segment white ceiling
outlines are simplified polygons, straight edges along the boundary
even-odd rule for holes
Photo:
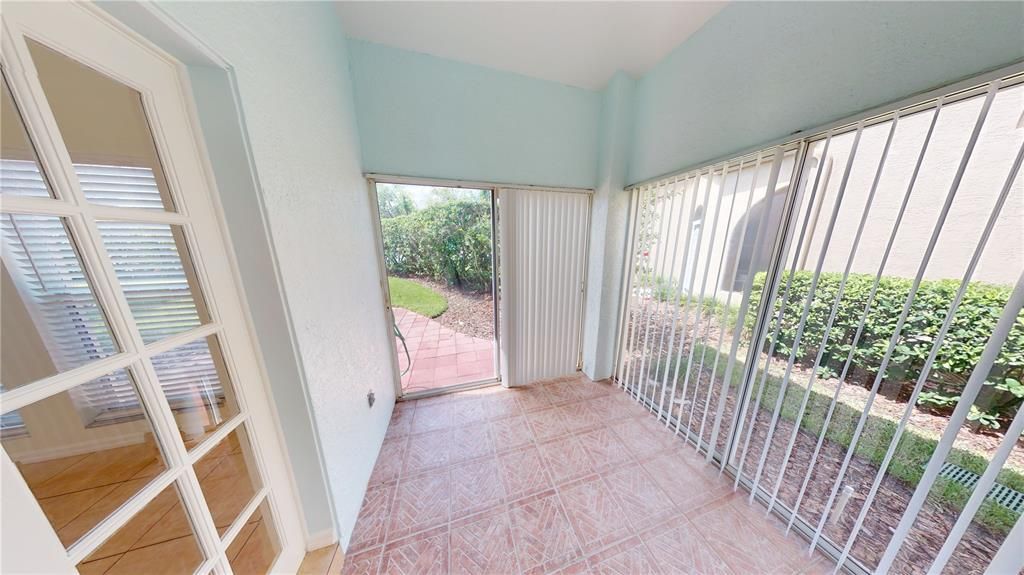
[[[374,2],[336,2],[346,35],[372,42],[590,89],[602,89],[617,69],[636,77],[644,73],[693,33],[724,6],[723,2],[405,2],[378,1]]]

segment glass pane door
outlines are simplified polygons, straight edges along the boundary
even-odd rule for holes
[[[265,467],[264,461],[280,462],[261,393],[246,395],[244,386],[261,385],[231,279],[223,275],[228,265],[190,133],[181,103],[174,69],[82,6],[20,7],[4,11],[4,24],[12,30],[14,50],[3,52],[3,142],[0,160],[0,262],[2,337],[0,440],[15,469],[4,481],[22,481],[38,504],[71,565],[88,574],[189,573],[236,569],[246,573],[268,573],[288,544],[298,550],[299,539],[282,535],[281,524],[296,525],[296,512],[279,490],[291,489]],[[5,529],[5,552],[16,536]],[[156,115],[175,127],[155,124]],[[28,534],[41,541],[47,534]]]
[[[394,326],[394,342],[401,382],[401,395],[430,393],[443,389],[496,381],[498,376],[496,325],[493,210],[493,191],[488,189],[466,189],[376,182],[375,193],[380,221],[383,253]]]

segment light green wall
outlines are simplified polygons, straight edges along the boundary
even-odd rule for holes
[[[387,423],[392,394],[388,342],[377,275],[374,241],[363,172],[596,188],[586,334],[588,373],[602,375],[609,371],[626,210],[623,184],[691,165],[1023,58],[1024,5],[1020,3],[736,3],[729,6],[636,83],[620,75],[601,93],[344,38],[334,8],[326,3],[164,2],[160,6],[229,62],[235,73],[243,116],[240,129],[247,134],[268,228],[247,230],[272,237],[298,362],[304,381],[273,375],[271,384],[311,531],[330,526],[331,515],[319,468],[324,467],[336,507],[334,515],[343,543],[348,539]],[[241,262],[263,258],[236,228],[260,225],[260,211],[227,214]],[[244,205],[248,188],[220,190]],[[366,407],[365,392],[373,388],[379,400],[372,410]],[[258,301],[260,289],[247,279],[246,294]],[[316,421],[301,421],[311,405]],[[217,124],[217,117],[207,117],[203,128]],[[320,439],[319,461],[311,443]]]
[[[376,44],[349,39],[349,47],[364,170],[377,173],[541,185],[591,187],[595,184],[601,93]]]
[[[1019,60],[1024,58],[1024,2],[736,2],[726,7],[641,79],[637,87],[634,143],[630,158],[628,181],[634,182],[710,160],[896,100]]]

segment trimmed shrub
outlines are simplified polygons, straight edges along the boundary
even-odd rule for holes
[[[491,219],[489,202],[474,200],[453,200],[436,204],[411,214],[382,219],[381,223],[384,247],[384,256],[389,274],[400,276],[414,276],[427,277],[469,290],[480,291],[490,290],[492,273],[491,252]]]
[[[919,408],[947,414],[954,408],[1010,295],[1011,287],[974,282],[970,284],[945,337],[918,400]],[[908,399],[959,287],[959,280],[922,281],[885,373],[885,393],[896,399]],[[996,430],[1005,428],[1024,399],[1024,320],[1023,313],[1018,319],[992,370],[978,399],[969,418],[976,425]],[[861,336],[854,350],[847,380],[870,387],[881,363],[911,288],[912,280],[896,277],[881,277]],[[871,292],[875,276],[867,274],[851,274],[848,278],[819,369],[820,378],[836,377],[842,370]],[[789,274],[783,275],[764,341],[766,347],[775,327],[780,306],[785,307],[774,355],[787,360],[793,348],[800,317],[812,280],[811,272],[801,271],[793,274],[789,295],[784,302],[782,297]],[[796,351],[796,362],[808,368],[812,368],[842,277],[840,273],[822,273],[814,293],[804,331]],[[765,282],[765,273],[755,276],[750,312],[755,315]]]

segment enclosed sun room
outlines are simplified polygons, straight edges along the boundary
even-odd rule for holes
[[[0,161],[0,472],[0,569],[3,573],[162,574],[866,573],[1014,575],[1024,568],[1024,4],[1007,2],[500,2],[131,2],[4,3]]]

